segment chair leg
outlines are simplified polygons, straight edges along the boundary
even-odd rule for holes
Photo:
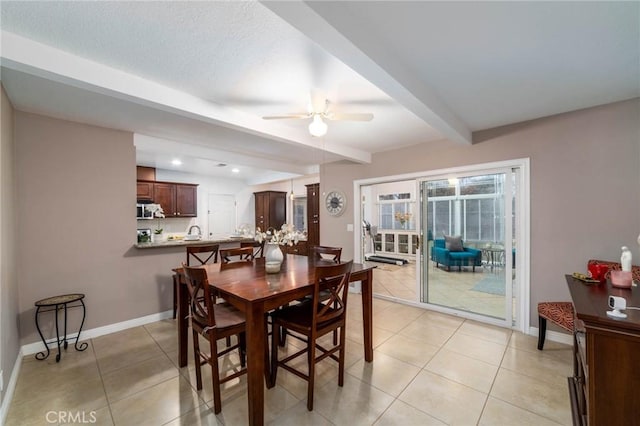
[[[337,329],[333,331],[333,344],[334,346],[338,345],[338,331]],[[334,308],[337,309],[338,309],[338,305],[336,301],[334,304]]]
[[[539,316],[539,334],[537,350],[543,350],[546,334],[546,319],[542,317]]]
[[[175,273],[173,276],[173,319],[176,319],[177,313],[177,297],[178,287],[177,276]]]
[[[308,359],[308,377],[309,375],[308,384],[308,388],[307,405],[308,411],[313,411],[314,382],[315,372],[315,347],[316,341],[309,336],[308,343],[308,349],[307,353]]]
[[[276,382],[277,373],[278,365],[278,350],[279,340],[277,336],[281,334],[280,326],[274,321],[272,325],[271,353],[271,371],[270,384],[274,386]]]
[[[344,375],[345,353],[345,331],[346,324],[343,324],[340,328],[340,339],[339,362],[339,378],[338,384],[341,388],[344,383]]]
[[[197,390],[202,390],[202,379],[200,358],[199,337],[198,332],[192,328],[192,332],[194,351],[193,349],[195,362],[196,374]]]
[[[238,334],[239,346],[239,351],[240,363],[241,367],[245,367],[246,365],[246,334],[243,332]]]
[[[217,342],[214,336],[209,335],[210,349],[210,357],[208,362],[212,370],[212,381],[214,400],[214,413],[217,414],[221,412],[221,401],[220,378],[218,365],[218,361]]]

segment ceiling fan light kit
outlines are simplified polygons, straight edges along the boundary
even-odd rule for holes
[[[309,131],[312,136],[317,137],[321,137],[325,135],[328,127],[323,118],[326,120],[337,121],[371,121],[374,117],[372,113],[337,113],[329,111],[330,102],[325,99],[325,108],[323,112],[310,111],[307,113],[294,113],[281,115],[265,116],[262,118],[266,120],[281,119],[305,119],[312,118],[312,121],[309,125]]]
[[[315,114],[312,122],[310,123],[308,128],[311,135],[315,137],[320,137],[324,136],[327,132],[328,127],[326,123],[324,122],[319,114]]]

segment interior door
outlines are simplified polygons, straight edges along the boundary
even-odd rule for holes
[[[234,195],[218,194],[209,194],[208,203],[208,229],[209,237],[213,239],[222,238],[226,238],[234,233],[237,227],[236,220],[236,204]]]

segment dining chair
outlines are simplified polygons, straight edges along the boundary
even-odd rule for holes
[[[219,249],[219,245],[215,244],[210,245],[194,246],[186,246],[186,263],[188,266],[195,265],[203,265],[209,263],[213,259],[213,263],[217,263],[217,258]],[[178,278],[177,274],[174,274],[173,281],[173,319],[176,319],[177,309],[177,304]]]
[[[353,261],[344,263],[315,266],[313,296],[310,303],[302,303],[285,307],[272,313],[273,335],[278,336],[281,327],[293,332],[289,335],[306,343],[306,347],[292,354],[281,360],[278,359],[278,339],[271,338],[271,383],[275,385],[277,377],[277,368],[283,368],[308,382],[307,409],[313,411],[313,403],[315,364],[329,357],[338,362],[339,371],[338,378],[338,385],[343,386],[344,380],[346,313],[349,280]],[[329,348],[318,343],[319,338],[334,331],[339,331],[340,337],[338,343]],[[295,368],[289,363],[298,357],[307,354],[307,374]],[[331,296],[321,301],[320,294],[324,290],[328,291]],[[316,349],[320,351],[320,355],[316,357]]]
[[[254,251],[253,256],[255,258],[260,258],[264,256],[264,252],[265,240],[261,242],[256,241],[250,242],[241,242],[240,245],[241,248],[250,247],[252,247]]]
[[[340,262],[341,255],[342,249],[341,247],[319,246],[313,246],[312,249],[313,257],[317,260],[329,260],[338,263]]]
[[[233,263],[253,263],[254,256],[253,247],[242,247],[240,248],[236,248],[224,249],[220,250],[220,255],[221,265],[225,265]]]
[[[182,264],[183,270],[190,298],[190,315],[192,328],[194,353],[196,372],[197,390],[202,390],[202,379],[201,366],[208,363],[212,369],[212,379],[214,399],[214,411],[217,415],[221,410],[221,394],[220,385],[246,373],[246,354],[245,317],[243,313],[229,304],[216,304],[215,299],[208,281],[206,270],[202,268],[195,268]],[[218,358],[236,349],[239,349],[240,363],[240,368],[221,379],[218,363]],[[229,338],[237,334],[238,343],[223,350],[218,350],[217,341],[224,338]],[[209,340],[209,354],[200,351],[199,334]]]

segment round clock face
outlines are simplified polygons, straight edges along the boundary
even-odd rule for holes
[[[337,216],[343,213],[346,206],[346,196],[340,191],[335,190],[330,192],[326,195],[325,202],[325,207],[330,215]]]

